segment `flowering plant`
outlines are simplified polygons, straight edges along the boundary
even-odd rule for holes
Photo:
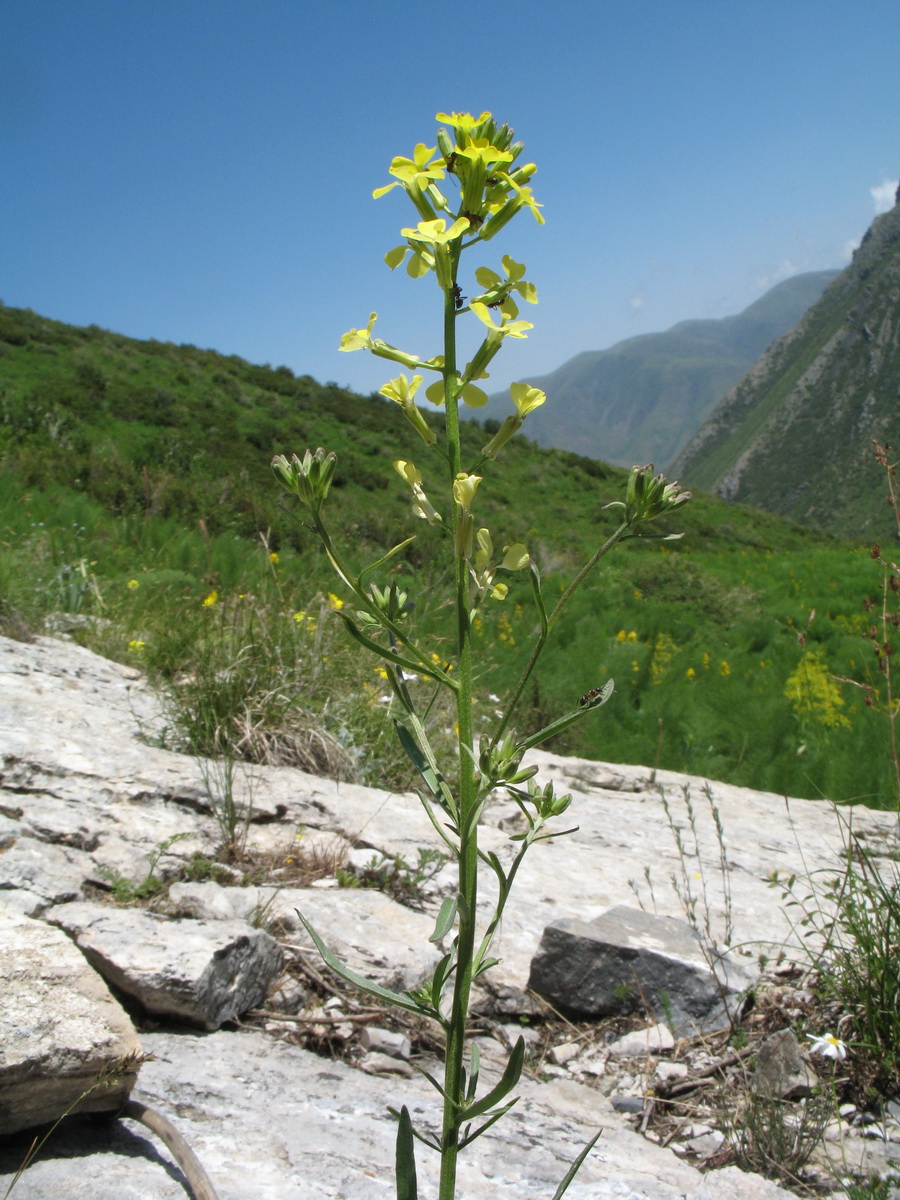
[[[418,223],[400,229],[403,241],[384,256],[392,271],[405,262],[409,277],[434,279],[442,306],[443,353],[424,359],[374,336],[377,313],[342,337],[341,350],[363,349],[407,369],[380,388],[415,430],[436,467],[437,499],[423,468],[400,458],[393,465],[411,493],[413,514],[444,532],[452,582],[456,646],[451,661],[424,645],[408,628],[408,597],[395,582],[369,583],[374,574],[388,575],[391,562],[412,539],[399,543],[359,574],[354,573],[331,538],[322,515],[335,470],[335,456],[321,448],[272,461],[276,479],[302,504],[352,601],[337,611],[351,637],[379,657],[393,697],[393,718],[402,747],[421,776],[421,801],[458,868],[458,888],[440,907],[431,941],[451,945],[422,986],[400,994],[370,983],[341,964],[307,923],[307,928],[328,965],[348,982],[406,1011],[434,1020],[445,1034],[444,1081],[429,1077],[440,1095],[444,1114],[439,1138],[414,1129],[406,1107],[398,1115],[397,1172],[399,1200],[417,1200],[414,1136],[441,1155],[439,1200],[455,1197],[458,1154],[515,1104],[509,1097],[521,1076],[526,1046],[520,1037],[497,1084],[480,1094],[477,1046],[466,1055],[466,1024],[472,985],[496,964],[490,947],[523,856],[535,842],[561,835],[546,826],[568,809],[572,797],[535,784],[536,766],[522,766],[526,751],[581,720],[607,702],[614,688],[611,680],[589,690],[575,705],[542,729],[523,737],[511,729],[517,706],[561,611],[590,571],[619,541],[643,533],[646,524],[684,504],[690,495],[644,466],[632,469],[624,502],[609,506],[619,511],[619,524],[567,586],[551,611],[546,607],[538,568],[524,544],[505,545],[498,552],[492,533],[477,520],[480,490],[490,463],[546,398],[541,390],[519,382],[509,388],[513,410],[471,463],[462,461],[460,407],[480,408],[488,397],[478,385],[506,341],[522,339],[533,326],[519,317],[518,301],[537,304],[537,289],[525,276],[526,267],[504,254],[498,271],[483,265],[474,270],[475,295],[467,300],[460,283],[461,255],[488,242],[524,209],[542,225],[545,219],[529,185],[537,166],[520,162],[523,148],[510,129],[484,114],[439,113],[435,147],[417,144],[411,157],[395,156],[388,171],[394,180],[372,193],[376,199],[400,187],[417,211]],[[492,730],[476,744],[473,715],[473,623],[480,604],[504,599],[509,586],[497,576],[527,571],[539,629],[532,651]],[[456,711],[458,787],[453,788],[427,734],[427,711],[420,712],[407,685],[412,673],[431,680],[451,695]],[[525,830],[512,836],[508,861],[478,848],[478,823],[492,792],[503,788],[524,814]],[[500,887],[493,913],[480,929],[477,908],[479,869],[492,871]],[[460,322],[473,318],[480,339],[467,363],[458,355],[457,330]],[[433,377],[423,395],[445,415],[439,433],[416,404],[426,374]],[[585,1148],[559,1186],[555,1199],[563,1194],[593,1142]]]

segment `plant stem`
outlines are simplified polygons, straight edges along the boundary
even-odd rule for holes
[[[460,1108],[464,1099],[464,1060],[466,1027],[475,944],[478,860],[476,806],[478,800],[473,762],[473,743],[471,620],[469,605],[469,569],[467,559],[458,555],[455,561],[458,688],[456,695],[459,765],[459,843],[458,856],[459,912],[454,987],[445,1058],[441,1170],[439,1200],[454,1200],[460,1128]],[[447,445],[451,485],[461,469],[461,455],[457,389],[455,284],[460,251],[458,246],[451,252],[452,284],[444,293],[444,371]],[[455,504],[455,523],[468,519]]]
[[[630,524],[624,521],[610,536],[579,571],[566,588],[547,620],[546,625],[534,643],[530,657],[517,683],[512,696],[505,706],[504,714],[492,738],[492,746],[496,746],[502,737],[517,707],[522,694],[552,629],[562,610],[575,591],[594,567],[630,530]]]

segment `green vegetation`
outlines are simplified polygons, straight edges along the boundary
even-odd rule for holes
[[[0,307],[0,623],[7,634],[41,631],[45,619],[101,652],[142,667],[168,688],[173,703],[166,744],[200,753],[228,749],[253,761],[283,761],[387,786],[410,784],[404,758],[383,718],[384,682],[335,629],[329,569],[311,532],[280,509],[268,466],[272,455],[321,444],[339,456],[328,512],[346,558],[359,567],[401,536],[416,536],[395,568],[395,580],[433,581],[438,534],[410,514],[406,490],[384,461],[385,442],[411,456],[417,440],[384,401],[188,346],[136,341],[95,328],[78,329],[19,310]],[[577,594],[561,620],[528,696],[534,730],[611,675],[617,692],[601,714],[559,737],[550,747],[563,753],[670,768],[800,796],[824,796],[890,807],[895,803],[886,717],[866,710],[866,693],[832,677],[882,687],[863,604],[880,600],[881,570],[866,551],[759,512],[699,496],[668,525],[687,534],[681,543],[631,542]],[[614,524],[602,505],[624,493],[625,472],[566,452],[542,450],[518,436],[494,467],[495,485],[478,510],[497,538],[527,543],[541,568],[547,597],[557,593]],[[525,647],[535,627],[528,585],[513,578],[509,597],[479,610],[477,692],[486,715],[515,680],[523,664],[491,648]],[[449,612],[420,599],[413,622],[451,638]],[[477,423],[465,423],[466,453],[485,439]]]

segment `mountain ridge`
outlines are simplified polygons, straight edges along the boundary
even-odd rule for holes
[[[664,468],[686,444],[715,405],[772,341],[792,327],[839,272],[827,271],[798,275],[777,285],[738,314],[718,319],[687,319],[662,332],[637,335],[604,350],[582,352],[551,373],[527,381],[543,389],[555,403],[530,415],[527,434],[540,445],[558,447],[622,466],[651,460]],[[510,407],[507,394],[492,396],[479,416],[502,417]]]
[[[793,329],[775,342],[723,399],[672,466],[688,484],[843,535],[885,537],[895,532],[886,508],[881,521],[872,494],[882,490],[882,471],[875,459],[871,442],[900,443],[900,205],[875,219],[849,264]]]

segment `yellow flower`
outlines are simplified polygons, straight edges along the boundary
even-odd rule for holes
[[[217,591],[213,590],[206,596],[202,602],[202,606],[207,607],[211,607],[216,604],[218,597]]]
[[[428,148],[422,142],[415,146],[412,159],[396,155],[392,160],[389,173],[395,177],[396,182],[375,189],[372,194],[376,199],[386,194],[395,186],[416,187],[424,191],[430,183],[444,178],[444,162],[442,157],[432,160],[431,156],[435,153],[436,147]]]
[[[696,671],[691,665],[686,672],[686,676],[688,680],[694,680],[696,676]]]
[[[388,672],[383,666],[379,666],[374,669],[376,674],[383,679],[388,679]]]
[[[623,644],[626,640],[627,636],[626,632],[624,628],[619,630],[616,636],[616,640]]]
[[[137,589],[140,585],[139,581],[134,578],[128,580],[126,586],[129,590],[133,590]]]
[[[344,606],[344,601],[333,593],[329,592],[327,597],[327,601],[329,608],[335,611],[341,610]]]
[[[787,679],[784,693],[798,715],[830,729],[849,728],[851,724],[846,714],[841,711],[844,705],[844,699],[836,681],[830,672],[821,645],[806,650],[796,668]]]
[[[268,557],[270,562],[274,565],[277,565],[279,562],[279,556],[277,552],[273,551],[274,552],[270,552]]]
[[[137,639],[131,639],[128,644],[128,652],[134,654],[138,654],[142,653],[146,645],[145,641]]]
[[[720,664],[720,676],[726,677],[730,675],[731,671],[729,663],[725,660],[722,660]]]

